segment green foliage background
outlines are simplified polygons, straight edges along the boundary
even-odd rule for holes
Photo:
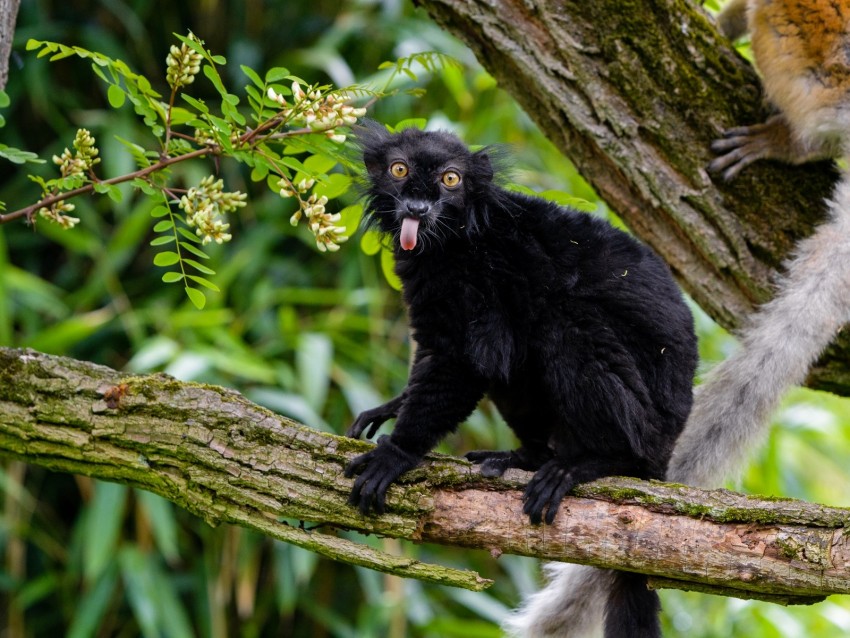
[[[197,312],[179,288],[161,283],[162,270],[153,265],[151,202],[127,188],[118,204],[106,198],[76,201],[80,225],[68,233],[42,222],[34,230],[21,223],[0,226],[0,343],[73,356],[136,372],[163,371],[180,378],[232,386],[258,402],[316,428],[343,433],[353,415],[404,387],[408,355],[407,330],[398,294],[385,283],[379,258],[365,254],[353,240],[334,255],[320,255],[309,232],[289,225],[293,206],[254,184],[234,165],[224,161],[219,169],[229,188],[249,192],[249,206],[236,216],[231,244],[208,247],[220,294],[209,296],[206,310]],[[7,461],[0,472],[0,597],[0,632],[4,636],[289,637],[496,637],[502,616],[538,584],[535,560],[366,539],[387,549],[477,570],[497,583],[482,594],[421,584],[325,561],[303,551],[230,526],[214,529],[151,494]],[[48,39],[103,52],[164,83],[164,58],[175,37],[191,28],[215,52],[225,54],[232,74],[242,63],[258,70],[282,65],[309,81],[345,85],[373,80],[381,62],[425,50],[445,51],[463,64],[418,76],[424,97],[401,94],[375,104],[369,117],[392,124],[413,117],[456,130],[471,144],[507,143],[514,157],[512,180],[539,191],[557,189],[596,202],[595,195],[465,49],[403,0],[310,0],[178,3],[155,0],[31,0],[21,5],[1,142],[49,157],[69,145],[77,127],[88,127],[98,139],[106,176],[133,170],[131,158],[113,136],[137,139],[140,127],[130,108],[109,109],[105,86],[96,80],[87,64],[74,58],[51,64],[23,51],[27,38]],[[786,401],[768,442],[739,485],[747,490],[849,506],[850,411],[845,401],[799,389]],[[665,635],[699,638],[736,636],[829,637],[850,634],[850,605],[836,598],[811,608],[791,608],[665,591]],[[511,437],[487,403],[441,449],[448,452],[513,445]],[[0,198],[16,208],[36,200],[39,189],[8,163],[0,167]],[[696,309],[705,368],[729,352],[734,342]],[[189,184],[212,170],[201,163],[174,169]],[[608,214],[600,202],[594,214]]]

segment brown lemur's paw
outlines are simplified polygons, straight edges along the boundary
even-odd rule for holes
[[[744,168],[761,159],[773,159],[793,164],[812,159],[827,153],[826,149],[807,148],[795,138],[788,123],[782,115],[774,115],[763,123],[747,126],[727,129],[721,138],[714,141],[711,145],[711,150],[718,155],[707,167],[710,172],[720,174],[725,181],[733,180]]]

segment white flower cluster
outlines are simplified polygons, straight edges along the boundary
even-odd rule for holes
[[[293,103],[289,104],[284,97],[270,87],[267,92],[268,97],[279,104],[282,109],[281,113],[284,118],[291,120],[294,124],[305,126],[313,131],[322,132],[333,141],[339,143],[344,143],[347,137],[343,134],[337,133],[336,128],[355,124],[358,118],[363,117],[366,113],[366,109],[354,107],[346,103],[333,93],[324,94],[318,89],[308,86],[306,92],[298,82],[293,82],[291,87]]]
[[[213,241],[219,244],[229,241],[232,237],[228,231],[231,224],[223,222],[221,217],[225,214],[245,206],[247,195],[238,191],[232,192],[223,192],[223,180],[214,181],[212,175],[203,179],[197,188],[193,187],[180,199],[179,206],[186,214],[186,222],[191,227],[196,227],[196,234],[202,238],[202,243],[207,244]]]
[[[202,55],[191,48],[187,44],[183,44],[179,47],[172,45],[170,51],[166,59],[167,73],[166,71],[166,80],[173,90],[191,84],[194,80],[194,76],[199,73],[202,61]],[[190,38],[197,39],[190,33]]]
[[[60,156],[53,155],[52,160],[59,168],[62,178],[75,177],[82,178],[92,167],[100,162],[99,151],[96,146],[96,140],[86,128],[77,130],[73,144],[74,149],[73,153],[66,147]],[[49,206],[41,207],[38,211],[39,216],[57,224],[64,229],[73,228],[80,220],[67,214],[75,209],[74,204],[60,199]],[[52,193],[58,194],[58,189]]]
[[[344,235],[346,226],[336,226],[342,217],[339,213],[329,214],[325,208],[329,199],[325,196],[317,196],[314,192],[305,199],[303,197],[315,184],[315,179],[302,179],[296,184],[292,184],[282,178],[279,183],[281,197],[297,197],[299,202],[299,208],[290,219],[290,223],[294,226],[298,224],[302,216],[306,218],[308,226],[316,239],[317,248],[323,252],[327,251],[334,252],[339,250],[341,244],[347,241],[348,237]]]
[[[61,177],[81,176],[101,160],[97,156],[99,152],[95,145],[95,139],[87,129],[78,129],[73,144],[75,151],[74,155],[67,147],[60,156],[53,155],[52,160],[60,169]]]
[[[75,208],[74,204],[61,200],[53,203],[50,207],[43,207],[39,209],[38,213],[41,217],[57,224],[66,230],[74,227],[81,219],[69,216],[65,213],[72,212]]]

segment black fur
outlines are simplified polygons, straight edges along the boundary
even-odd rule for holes
[[[646,576],[640,574],[624,572],[616,572],[606,607],[604,631],[605,638],[654,638],[662,636],[658,616],[660,609],[660,601],[656,592],[647,588]]]
[[[472,452],[467,455],[488,476],[499,476],[510,466],[536,471],[526,490],[524,511],[534,523],[552,523],[562,498],[578,484],[612,474],[662,479],[674,443],[689,414],[697,355],[691,315],[665,264],[651,250],[597,218],[535,198],[507,191],[496,185],[487,149],[472,153],[454,134],[408,129],[393,135],[373,122],[358,133],[369,180],[367,200],[368,220],[391,238],[417,349],[407,388],[399,397],[359,416],[347,434],[373,436],[385,420],[398,418],[391,436],[382,436],[376,448],[350,462],[345,475],[358,475],[350,499],[365,513],[384,510],[386,488],[464,420],[486,393],[522,442],[515,452]],[[637,609],[655,618],[658,602],[643,576],[623,575],[610,599],[624,608],[608,615],[606,636],[638,635],[621,632],[628,623],[646,624]],[[399,244],[402,220],[412,216],[420,218],[415,248],[404,251]],[[440,182],[447,170],[458,174],[462,181],[452,189]],[[402,162],[408,171],[404,176],[391,175],[393,162]],[[639,636],[660,635],[656,627]]]

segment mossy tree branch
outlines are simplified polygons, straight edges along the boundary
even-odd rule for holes
[[[850,540],[844,530],[850,511],[787,500],[759,500],[724,491],[711,492],[626,479],[607,479],[581,487],[576,496],[567,497],[553,526],[531,526],[521,511],[520,490],[529,474],[515,471],[502,480],[484,479],[468,462],[436,455],[390,490],[387,515],[365,518],[345,502],[352,482],[341,475],[345,462],[368,447],[366,443],[318,432],[276,415],[223,388],[180,382],[164,375],[129,376],[98,365],[29,351],[0,348],[0,454],[56,470],[120,482],[162,495],[213,524],[224,522],[239,524],[336,559],[410,577],[480,590],[490,583],[476,574],[427,565],[409,559],[390,556],[335,534],[342,529],[435,543],[571,561],[644,572],[660,578],[656,584],[786,602],[807,602],[832,593],[850,593]]]
[[[444,28],[465,41],[482,64],[521,105],[555,145],[565,153],[628,226],[665,258],[684,287],[707,312],[728,329],[740,326],[754,306],[770,298],[772,279],[797,240],[809,233],[824,212],[823,199],[830,191],[836,175],[827,162],[797,168],[766,162],[758,163],[727,185],[704,170],[711,158],[709,145],[725,128],[764,121],[767,113],[756,72],[715,29],[711,20],[695,0],[596,0],[504,0],[497,2],[458,0],[416,0]],[[850,335],[844,335],[812,373],[809,385],[850,396]]]

